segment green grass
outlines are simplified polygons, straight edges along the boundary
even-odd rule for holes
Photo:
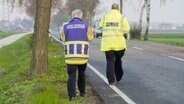
[[[0,30],[0,39],[4,38],[13,34],[14,33],[5,32],[1,32]]]
[[[152,41],[161,43],[173,45],[180,46],[184,46],[184,33],[174,33],[176,34],[172,33],[164,33],[160,34],[149,34],[149,40]]]
[[[31,50],[29,44],[28,45],[29,36],[27,36],[12,44],[4,47],[0,49],[0,100],[0,104],[99,104],[100,99],[96,96],[95,96],[90,86],[88,84],[87,89],[87,94],[84,98],[79,96],[77,96],[75,100],[71,101],[68,100],[67,92],[66,88],[67,78],[66,64],[65,66],[64,60],[63,51],[60,46],[51,41],[49,44],[49,73],[45,75],[36,76],[32,76],[31,77],[30,72]],[[76,93],[79,94],[79,92]]]
[[[32,81],[27,79],[27,77],[26,73],[28,72],[29,68],[30,58],[28,57],[31,57],[31,51],[28,47],[25,40],[27,38],[24,38],[19,41],[14,43],[14,44],[4,47],[0,49],[0,89],[0,100],[1,104],[13,104],[23,102],[24,97],[28,95],[34,87],[35,86],[33,82],[32,84]]]

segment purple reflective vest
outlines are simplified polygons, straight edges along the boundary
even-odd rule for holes
[[[64,25],[65,42],[65,58],[88,58],[89,56],[89,45],[87,33],[88,29],[88,27],[87,23],[83,22],[81,19],[77,18],[73,18],[69,23]]]

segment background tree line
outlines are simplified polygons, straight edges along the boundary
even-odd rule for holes
[[[67,21],[71,18],[71,14],[72,10],[79,8],[80,9],[84,12],[84,20],[88,22],[89,23],[91,23],[93,16],[94,18],[95,13],[94,11],[96,7],[99,3],[99,0],[67,0],[65,3],[64,0],[52,0],[52,6],[51,10],[52,14],[51,19],[51,27],[58,27],[62,25],[62,23]],[[25,4],[26,9],[26,13],[33,19],[35,18],[36,10],[36,0],[27,0],[27,2]]]

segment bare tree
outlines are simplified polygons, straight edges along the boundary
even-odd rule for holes
[[[33,19],[35,19],[36,11],[36,4],[37,0],[26,0],[25,4],[24,4],[26,8],[26,11],[27,15]],[[63,4],[62,6],[63,0],[52,0],[52,9],[56,9],[61,10],[63,6]]]
[[[144,12],[144,10],[146,6],[146,2],[144,2],[141,8],[139,20],[138,28],[140,32],[140,35],[138,36],[141,36],[142,28],[142,20]]]
[[[144,40],[148,40],[149,34],[150,20],[150,16],[151,4],[151,0],[144,0],[143,4],[141,8],[139,22],[139,26],[138,26],[140,30],[140,35],[142,31],[142,22],[143,14],[146,7],[146,30],[144,34]],[[164,4],[167,2],[165,1],[169,1],[167,0],[160,0],[160,4]]]
[[[146,10],[146,30],[144,34],[144,40],[148,40],[148,36],[150,23],[150,14],[151,0],[144,0],[143,5],[141,7],[140,16],[139,21],[138,28],[140,32],[141,35],[142,29],[142,21],[144,20],[142,20],[145,8]],[[140,34],[139,36],[141,36]]]
[[[99,0],[67,0],[66,7],[68,10],[70,14],[71,12],[71,11],[78,8],[82,10],[84,14],[84,19],[89,22],[90,22],[95,13],[94,12],[94,11],[96,7],[99,2]]]
[[[151,4],[151,0],[145,0],[146,4],[146,10],[147,14],[146,17],[146,30],[144,36],[144,40],[148,40],[149,29],[150,25],[150,14]]]

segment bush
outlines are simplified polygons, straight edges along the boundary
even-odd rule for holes
[[[139,27],[137,26],[139,25],[133,24],[130,30],[130,39],[139,39],[140,41],[141,37],[141,31]]]

